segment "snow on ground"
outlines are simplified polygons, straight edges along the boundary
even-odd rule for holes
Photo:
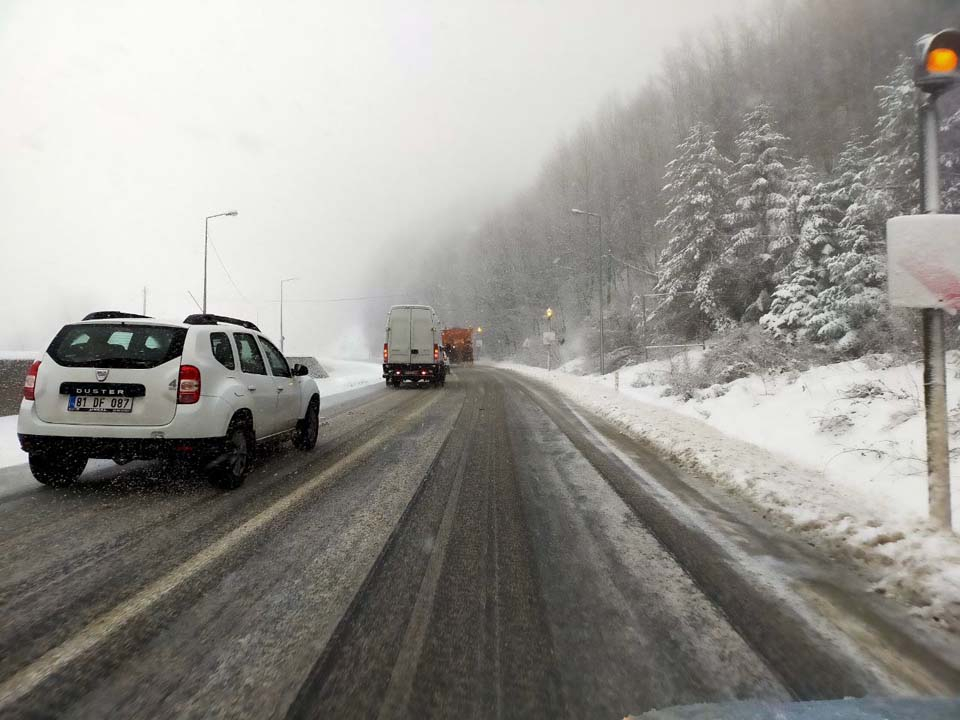
[[[5,350],[0,350],[0,360],[34,360],[39,358],[43,354],[41,351]]]
[[[0,417],[0,467],[23,464],[27,463],[27,456],[20,448],[16,432],[17,420],[17,415]]]
[[[960,632],[960,536],[934,531],[926,521],[927,502],[922,372],[917,364],[896,364],[889,356],[871,356],[859,360],[817,367],[802,373],[748,377],[701,391],[692,401],[663,395],[672,361],[653,361],[619,371],[619,391],[614,389],[615,376],[577,376],[578,364],[569,362],[564,373],[506,363],[501,365],[547,382],[575,402],[660,447],[668,455],[767,510],[786,527],[827,540],[830,548],[868,566],[878,581],[875,588],[911,605],[915,612]],[[960,447],[959,356],[952,356],[949,371],[952,445]],[[960,457],[952,458],[954,524],[960,525]],[[702,351],[686,359],[695,364]]]
[[[330,377],[315,379],[321,398],[354,389],[383,382],[382,373],[382,365],[376,362],[366,361],[320,358],[319,361],[328,373]]]

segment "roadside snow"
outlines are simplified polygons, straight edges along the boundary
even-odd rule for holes
[[[15,465],[26,464],[27,460],[27,455],[20,448],[16,430],[17,426],[17,415],[0,417],[0,467],[5,467]]]
[[[43,353],[40,351],[6,350],[0,350],[0,360],[34,360],[39,358]]]
[[[320,363],[329,374],[328,378],[315,378],[321,397],[333,395],[353,389],[383,382],[382,373],[382,365],[377,362],[319,358]]]
[[[615,376],[578,376],[508,363],[500,365],[550,383],[573,401],[660,447],[666,454],[769,511],[787,528],[825,538],[832,549],[867,565],[880,578],[875,591],[893,595],[913,606],[915,612],[960,632],[960,537],[934,531],[926,521],[927,501],[921,369],[916,365],[895,365],[888,356],[871,356],[860,360],[814,368],[806,372],[769,376],[756,375],[706,389],[691,401],[663,395],[669,361],[645,363],[620,370],[620,391],[614,390]],[[951,418],[960,421],[957,386],[951,369],[950,396]],[[960,484],[954,481],[954,527],[960,527]],[[960,422],[951,426],[954,446],[960,443]],[[952,458],[952,477],[960,474],[960,458]]]

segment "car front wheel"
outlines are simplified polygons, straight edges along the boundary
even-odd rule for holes
[[[28,457],[30,470],[36,480],[43,484],[54,487],[61,487],[69,485],[76,481],[81,475],[88,462],[88,457],[71,454],[37,454],[31,453]]]
[[[319,404],[313,399],[309,405],[304,418],[298,422],[294,437],[294,443],[295,447],[303,451],[310,451],[316,446],[319,430]]]

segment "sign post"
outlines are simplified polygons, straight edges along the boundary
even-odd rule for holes
[[[551,348],[556,342],[556,333],[552,331],[544,331],[542,334],[542,341],[547,350],[547,370],[551,371],[552,353]]]
[[[944,310],[954,313],[960,308],[960,269],[956,261],[960,252],[960,217],[940,215],[941,197],[938,139],[939,125],[937,102],[940,95],[960,82],[960,31],[945,30],[936,34],[925,36],[918,41],[914,78],[915,86],[926,94],[920,108],[920,122],[923,204],[924,216],[893,218],[888,223],[888,275],[891,304],[921,308],[923,333],[925,414],[928,463],[928,499],[930,520],[943,530],[952,530],[952,525],[945,359]]]

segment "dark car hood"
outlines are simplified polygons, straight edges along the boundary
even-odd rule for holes
[[[958,720],[960,716],[960,698],[950,699],[929,698],[919,699],[894,699],[872,698],[790,703],[755,701],[691,705],[650,711],[636,717],[646,720]]]

